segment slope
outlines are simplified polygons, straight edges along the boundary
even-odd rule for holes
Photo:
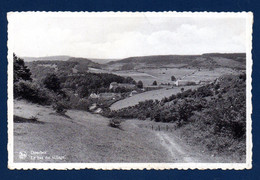
[[[149,56],[135,57],[131,57],[116,61],[112,61],[106,64],[109,66],[120,67],[121,67],[121,70],[140,69],[144,67],[156,68],[161,67],[202,67],[206,68],[227,67],[232,68],[245,69],[246,55],[245,53],[235,53],[229,54],[213,53],[212,54],[192,55],[165,55]]]

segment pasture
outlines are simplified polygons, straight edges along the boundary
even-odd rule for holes
[[[174,94],[181,92],[181,88],[183,88],[184,87],[175,87],[171,88],[165,88],[157,90],[149,91],[135,95],[131,97],[125,98],[127,99],[120,100],[115,103],[111,105],[110,109],[112,110],[116,110],[131,106],[133,106],[137,104],[141,101],[150,100],[150,99],[155,100],[160,100],[164,98],[164,97],[168,97]],[[184,88],[185,90],[190,89],[194,89],[200,87],[198,86],[187,86],[185,87]]]
[[[139,81],[141,80],[143,82],[144,86],[151,86],[154,81],[156,81],[159,86],[161,83],[168,84],[168,83],[172,85],[174,81],[171,81],[171,76],[173,76],[177,79],[187,80],[202,81],[212,81],[224,74],[237,74],[239,70],[234,70],[230,68],[216,68],[212,70],[211,70],[207,68],[200,68],[202,69],[196,68],[146,68],[142,69],[136,70],[114,71],[110,72],[113,73],[117,75],[127,77],[127,76],[132,77],[135,81]]]

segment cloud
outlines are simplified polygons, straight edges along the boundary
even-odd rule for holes
[[[132,56],[152,55],[165,54],[201,54],[207,52],[245,52],[245,34],[233,35],[228,32],[224,33],[221,31],[219,32],[209,27],[198,28],[197,26],[183,25],[175,31],[158,31],[148,35],[137,32],[128,32],[117,34],[110,34],[107,39],[106,43],[88,43],[78,44],[80,49],[91,49],[91,52],[86,51],[85,57],[102,55],[98,58],[102,58],[102,56],[108,57],[121,58]]]
[[[11,21],[12,27],[15,27],[14,32],[10,37],[14,42],[14,51],[21,56],[38,56],[65,55],[95,58],[123,58],[133,56],[179,54],[199,54],[213,52],[245,52],[245,20],[241,18],[235,18],[231,19],[227,18],[220,19],[206,18],[179,18],[159,17],[146,19],[146,17],[112,18],[94,18],[51,18],[26,16]]]

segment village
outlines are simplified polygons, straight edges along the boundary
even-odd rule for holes
[[[133,97],[137,95],[142,95],[142,93],[153,93],[153,91],[160,90],[165,90],[167,91],[171,89],[180,89],[183,91],[185,87],[202,85],[211,82],[209,81],[197,81],[183,80],[177,79],[179,80],[173,81],[170,85],[170,83],[161,84],[157,85],[156,80],[152,85],[148,86],[139,87],[135,84],[123,83],[112,82],[109,87],[110,92],[94,93],[94,92],[89,95],[88,99],[92,101],[94,103],[89,107],[89,111],[93,112],[94,113],[98,113],[98,114],[103,112],[103,108],[106,108],[111,106],[118,101]],[[122,89],[123,87],[124,91],[125,92],[117,92],[118,88]],[[140,99],[141,102],[144,99]]]

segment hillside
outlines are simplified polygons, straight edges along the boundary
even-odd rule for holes
[[[85,58],[81,58],[71,57],[73,58],[69,58],[68,61],[69,62],[77,62],[78,64],[78,68],[81,66],[86,67],[101,68],[101,65],[97,63],[92,61],[92,60]]]
[[[112,61],[116,61],[118,59],[103,59],[91,58],[87,58],[94,62],[100,64],[106,64]]]
[[[246,58],[246,54],[244,53],[223,54],[219,53],[211,53],[213,54],[191,55],[169,55],[149,56],[135,57],[131,57],[116,61],[112,61],[106,64],[112,66],[113,66],[120,69],[121,70],[142,69],[144,67],[149,67],[153,68],[157,67],[188,67],[211,68],[224,67],[240,69],[245,69]]]
[[[51,107],[32,104],[25,101],[15,101],[14,112],[14,162],[51,162],[88,163],[125,162],[129,163],[134,162],[144,163],[179,162],[226,162],[225,159],[203,155],[198,150],[184,143],[179,136],[171,132],[163,131],[153,131],[146,127],[151,126],[151,123],[142,122],[137,120],[125,121],[121,123],[121,129],[113,128],[107,125],[110,120],[99,115],[89,113],[85,111],[70,110],[63,116],[56,113]],[[27,153],[26,158],[20,158],[19,154],[21,151]],[[43,152],[40,155],[32,154],[32,152]]]
[[[43,57],[22,57],[20,58],[24,59],[25,62],[40,61],[47,61],[45,60],[50,61],[66,61],[70,58],[72,57],[68,56],[45,56]]]
[[[147,100],[130,107],[123,108],[115,111],[109,111],[104,114],[110,117],[137,118],[144,120],[146,119],[158,122],[169,122],[175,124],[177,128],[183,135],[188,142],[204,147],[206,150],[216,154],[233,157],[238,162],[245,160],[246,120],[246,77],[244,73],[239,75],[225,75],[219,78],[212,83],[193,90],[189,89],[181,93],[174,94],[170,97],[166,97],[160,101]]]
[[[67,75],[73,73],[84,73],[88,72],[88,69],[91,68],[99,69],[103,66],[99,64],[91,61],[91,60],[84,58],[77,58],[67,57],[69,58],[65,61],[59,60],[40,60],[28,62],[24,63],[28,66],[32,73],[33,78],[39,79],[38,78],[44,77],[49,73],[53,73]]]

